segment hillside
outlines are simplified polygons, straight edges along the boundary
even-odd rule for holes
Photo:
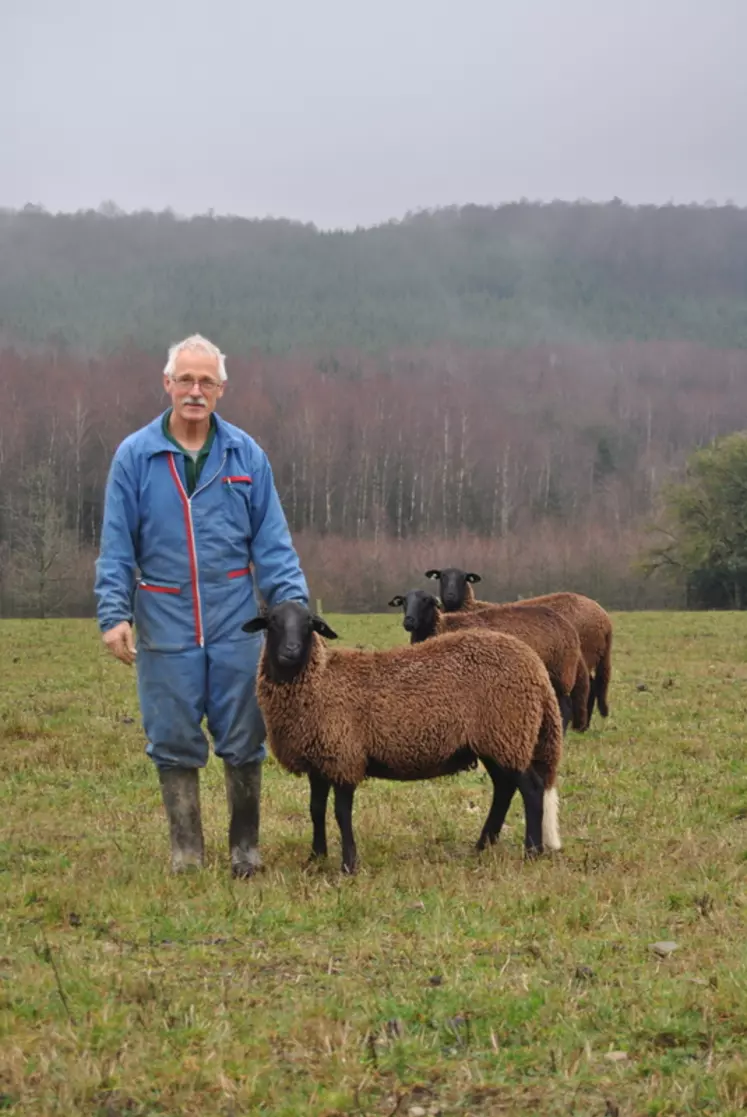
[[[351,232],[324,232],[287,221],[204,216],[182,221],[169,212],[122,215],[112,206],[73,215],[52,215],[29,206],[22,212],[0,211],[0,340],[16,344],[64,341],[95,352],[132,343],[149,350],[196,328],[217,337],[230,353],[352,347],[368,350],[449,342],[475,347],[510,347],[551,343],[686,340],[723,348],[747,348],[747,210],[734,207],[630,207],[616,201],[603,205],[581,203],[515,204],[497,208],[469,206],[407,216],[403,221]]]

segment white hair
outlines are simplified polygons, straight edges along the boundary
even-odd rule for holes
[[[172,345],[169,349],[167,362],[164,368],[164,376],[173,377],[177,355],[184,350],[204,352],[218,359],[218,375],[221,382],[225,381],[227,377],[225,366],[225,356],[216,345],[200,334],[194,334]]]

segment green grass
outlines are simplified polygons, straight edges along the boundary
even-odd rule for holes
[[[0,881],[0,1113],[113,1117],[269,1114],[576,1114],[581,1115],[738,1114],[747,1103],[746,683],[747,615],[618,615],[610,719],[568,739],[560,781],[563,853],[531,865],[521,858],[522,810],[515,802],[499,847],[479,857],[472,849],[489,804],[489,784],[479,772],[412,786],[373,782],[359,790],[354,818],[362,869],[353,880],[340,877],[337,828],[330,817],[331,854],[326,867],[303,869],[310,842],[306,784],[266,764],[262,842],[267,870],[251,883],[230,880],[222,771],[212,758],[202,785],[209,868],[187,879],[169,876],[166,826],[154,771],[144,755],[133,672],[106,657],[89,622],[2,622]],[[328,619],[350,643],[381,646],[404,639],[398,617],[333,617]],[[674,940],[679,949],[663,960],[649,949],[657,940]]]

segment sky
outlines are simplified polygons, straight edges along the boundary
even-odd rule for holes
[[[428,207],[530,200],[621,198],[629,203],[701,202],[747,204],[747,0],[264,0],[76,0],[0,0],[0,207],[41,204],[53,211],[72,211],[112,200],[125,210],[170,208],[183,215],[209,212],[310,221],[324,229],[368,226]]]

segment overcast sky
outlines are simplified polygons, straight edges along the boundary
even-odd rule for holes
[[[207,212],[284,216],[314,222],[321,227],[368,225],[418,208],[472,202],[496,204],[521,197],[643,201],[747,201],[747,0],[264,0],[76,0],[0,0],[0,205],[17,207],[29,201],[69,211],[112,199],[125,209],[173,207],[179,213]]]

